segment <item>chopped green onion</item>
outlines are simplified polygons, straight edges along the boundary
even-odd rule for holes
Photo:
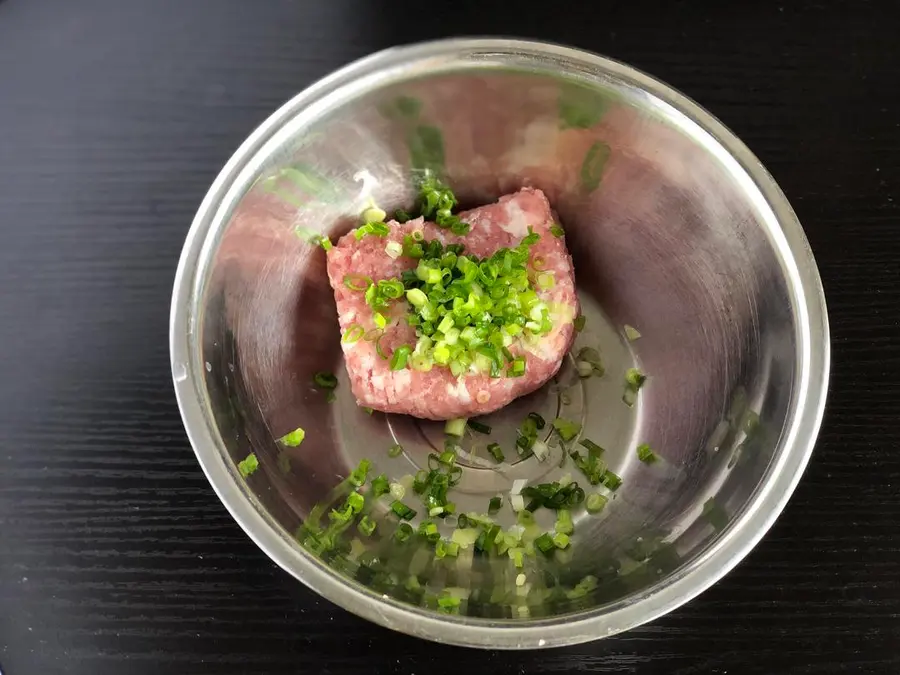
[[[412,350],[408,345],[403,345],[396,349],[390,361],[390,368],[392,371],[401,370],[405,368],[407,364],[407,361]]]
[[[521,240],[521,245],[526,246],[532,246],[540,240],[540,236],[534,232],[532,227],[528,225],[528,235]]]
[[[431,542],[436,543],[440,538],[440,534],[435,523],[432,521],[426,520],[421,523],[418,530],[419,535]]]
[[[459,548],[460,548],[459,544],[453,541],[448,541],[441,539],[436,543],[435,552],[435,556],[438,558],[450,557],[454,558],[458,556]]]
[[[629,368],[626,373],[625,379],[628,386],[636,391],[639,390],[646,380],[646,376],[639,369],[633,368]]]
[[[399,456],[403,451],[403,447],[399,444],[394,444],[389,448],[387,453],[389,457],[393,458]]]
[[[250,453],[246,458],[237,464],[240,475],[244,478],[246,478],[254,473],[258,469],[259,465],[258,459],[255,453]]]
[[[377,355],[384,360],[388,360],[388,356],[381,345],[381,341],[384,337],[383,330],[382,333],[376,338],[375,343],[375,347]]]
[[[305,438],[305,430],[299,427],[298,428],[286,434],[277,440],[278,442],[287,447],[296,447],[300,445]]]
[[[585,476],[592,486],[600,484],[606,471],[606,463],[602,461],[601,456],[603,449],[589,441],[590,445],[583,444],[589,451],[587,459],[574,449],[570,454],[576,466]]]
[[[372,496],[377,499],[379,497],[389,493],[390,491],[390,486],[388,478],[384,473],[376,477],[371,480]]]
[[[490,499],[488,513],[492,515],[498,512],[502,505],[502,496],[498,495]]]
[[[491,435],[492,429],[489,425],[479,422],[475,420],[469,420],[466,425],[473,430],[479,433]]]
[[[559,549],[564,549],[568,547],[570,543],[569,535],[562,533],[556,533],[552,538],[555,547]]]
[[[536,280],[537,286],[542,289],[547,289],[555,287],[555,277],[552,273],[548,272],[544,272],[539,274]]]
[[[575,482],[571,482],[566,485],[562,485],[557,482],[527,486],[522,490],[521,495],[531,500],[525,508],[532,512],[541,507],[556,510],[563,508],[576,506],[584,500],[585,494],[582,488]]]
[[[348,495],[347,500],[347,504],[351,509],[353,513],[359,513],[362,509],[364,505],[364,498],[359,492],[353,492]]]
[[[364,327],[357,323],[349,325],[342,338],[342,343],[351,344],[356,342],[364,335],[365,331]]]
[[[337,377],[333,373],[325,372],[317,372],[314,376],[314,382],[317,387],[324,389],[333,389],[337,387],[338,383]]]
[[[640,332],[635,328],[627,324],[624,327],[624,332],[626,339],[630,342],[634,342],[642,337]]]
[[[551,553],[556,547],[553,537],[548,533],[544,533],[534,540],[534,547],[546,555]]]
[[[574,525],[571,513],[571,511],[567,509],[561,509],[557,511],[557,518],[555,526],[555,530],[557,533],[561,533],[569,535],[573,534],[574,530]]]
[[[386,327],[387,323],[387,319],[384,315],[379,312],[373,312],[373,320],[377,328],[382,329]]]
[[[547,445],[543,441],[536,439],[532,444],[531,450],[536,458],[541,462],[545,461],[545,460],[549,454],[549,449]]]
[[[404,522],[399,524],[393,535],[396,541],[403,543],[409,540],[414,533],[413,528],[409,524]]]
[[[394,213],[393,219],[398,222],[402,224],[407,222],[412,219],[412,216],[403,209],[397,209]]]
[[[594,348],[586,347],[579,350],[577,357],[579,373],[582,377],[589,376],[593,371],[598,377],[604,375],[605,371],[598,351]],[[586,374],[582,374],[582,364],[588,364],[590,370]]]
[[[603,510],[608,502],[608,498],[603,495],[592,493],[586,498],[585,507],[588,513],[597,513]]]
[[[658,460],[658,456],[656,455],[648,444],[640,444],[637,449],[637,456],[640,461],[647,464],[653,464]]]
[[[584,328],[586,324],[586,317],[583,315],[578,315],[573,322],[574,327],[577,332],[581,332]]]
[[[355,274],[348,274],[344,276],[343,281],[344,285],[349,289],[353,291],[365,291],[374,283],[371,277],[365,275]]]
[[[393,513],[398,516],[402,520],[410,520],[416,515],[416,511],[412,509],[399,500],[395,500],[390,507]]]
[[[562,440],[567,442],[572,440],[581,432],[581,425],[577,423],[561,418],[556,418],[553,423],[554,428]]]
[[[584,438],[579,441],[579,444],[586,448],[589,452],[591,456],[595,455],[598,457],[606,451],[600,445],[589,439]]]
[[[416,307],[423,307],[428,302],[428,298],[424,292],[417,288],[413,288],[406,291],[407,300]]]
[[[390,231],[388,226],[382,222],[369,222],[356,229],[354,235],[357,240],[361,240],[366,236],[371,234],[377,236],[384,237],[388,235]]]
[[[461,602],[460,597],[451,596],[441,596],[437,601],[439,610],[449,614],[458,613]]]
[[[369,415],[371,416],[374,412],[373,408],[363,406],[362,409],[365,412]]]
[[[376,529],[376,522],[367,516],[363,516],[357,524],[357,528],[360,533],[366,536],[370,536]]]
[[[562,227],[557,224],[553,224],[550,228],[550,231],[553,236],[558,238],[563,237],[565,233]]]
[[[371,461],[367,459],[363,459],[353,471],[348,479],[349,482],[356,487],[362,486],[365,482],[369,470],[371,466]]]
[[[579,361],[576,363],[576,367],[579,377],[584,378],[590,377],[593,373],[594,369],[590,363],[583,361]]]
[[[527,419],[533,420],[536,430],[543,430],[546,425],[546,421],[541,415],[536,412],[531,412],[527,414]]]
[[[364,211],[362,214],[362,221],[368,223],[379,223],[384,221],[387,215],[385,211],[376,206],[372,206]]]
[[[618,475],[611,471],[607,470],[602,477],[601,482],[604,486],[613,491],[617,490],[620,486],[623,480]]]
[[[492,443],[487,446],[487,450],[494,460],[499,463],[503,462],[505,458],[500,445],[496,443]]]
[[[521,358],[515,358],[510,365],[507,372],[510,377],[518,377],[524,375],[526,368],[526,364],[524,359],[520,357]]]
[[[467,423],[467,418],[459,418],[448,420],[445,425],[445,434],[452,436],[460,437],[464,434]]]

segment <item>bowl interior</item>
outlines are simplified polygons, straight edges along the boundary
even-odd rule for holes
[[[793,411],[798,365],[797,291],[788,285],[791,261],[774,216],[745,170],[705,131],[669,104],[616,75],[547,60],[506,55],[502,60],[483,56],[382,73],[376,82],[356,81],[289,115],[257,154],[260,160],[219,209],[195,277],[195,337],[200,398],[220,445],[216,453],[231,467],[253,451],[261,468],[244,482],[232,467],[232,480],[295,551],[295,574],[312,564],[358,592],[352,602],[404,603],[425,614],[440,614],[437,600],[451,591],[462,599],[458,609],[468,623],[491,619],[493,627],[598,614],[639,602],[669,580],[688,571],[742,515],[767,476]],[[336,312],[322,249],[307,242],[311,233],[341,234],[357,224],[360,212],[372,201],[388,211],[413,204],[413,179],[425,168],[441,172],[466,206],[483,204],[527,184],[544,189],[564,226],[587,325],[575,345],[600,348],[607,374],[580,381],[569,362],[545,388],[490,417],[495,436],[512,458],[515,428],[528,411],[577,420],[586,436],[605,448],[604,460],[623,480],[600,515],[577,514],[571,548],[528,566],[526,584],[517,587],[511,562],[464,554],[456,561],[435,560],[432,546],[416,539],[401,546],[385,531],[368,539],[348,529],[346,550],[317,559],[302,547],[303,524],[313,506],[337,499],[334,490],[363,457],[394,479],[414,475],[443,442],[442,425],[364,411],[355,405],[343,369]],[[516,477],[542,483],[567,475],[593,491],[559,446],[546,461],[513,461],[499,471],[487,460],[485,436],[465,436],[464,475],[455,498],[460,510],[484,512],[492,495],[508,492]],[[625,370],[637,366],[649,376],[633,407],[623,404]],[[318,371],[334,371],[340,379],[334,402],[312,384]],[[300,426],[307,432],[301,447],[285,447],[274,440]],[[661,459],[651,466],[638,461],[636,447],[646,442]],[[506,500],[496,522],[508,527],[516,520]],[[538,511],[538,524],[552,530],[553,515]],[[386,450],[399,441],[405,453],[391,459]],[[624,326],[637,327],[642,337],[629,341]],[[453,528],[438,520],[446,536]]]

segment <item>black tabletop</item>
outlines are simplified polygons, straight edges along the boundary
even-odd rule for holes
[[[555,2],[529,7],[521,3],[270,0],[0,0],[0,629],[0,667],[5,675],[211,673],[557,673],[773,674],[900,673],[900,266],[900,52],[891,2],[797,0],[778,4],[702,2]],[[713,589],[663,619],[611,639],[566,649],[525,653],[482,652],[434,645],[377,628],[320,599],[268,560],[231,520],[203,476],[182,430],[170,380],[167,340],[168,305],[176,262],[193,213],[216,173],[245,136],[280,104],[321,75],[375,50],[404,42],[461,34],[538,36],[622,59],[669,82],[708,108],[745,141],[779,181],[804,225],[824,278],[833,335],[832,387],[824,426],[810,466],[783,516],[749,557]]]

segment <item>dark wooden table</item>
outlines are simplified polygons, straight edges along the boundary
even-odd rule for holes
[[[0,0],[0,591],[0,667],[5,675],[212,673],[526,673],[803,674],[900,672],[900,146],[900,37],[887,2],[686,3],[552,2],[538,10],[490,8],[488,2],[422,3],[325,0]],[[594,644],[537,653],[488,653],[436,646],[371,626],[315,596],[267,560],[228,516],[200,471],[182,429],[170,382],[167,341],[168,304],[176,260],[193,214],[213,177],[242,139],[277,106],[315,79],[350,60],[397,43],[466,33],[532,36],[573,44],[630,62],[688,93],[738,133],[776,176],[804,223],[824,278],[831,318],[834,362],[829,408],[815,456],[787,510],[759,547],[726,579],[687,606],[646,627]]]

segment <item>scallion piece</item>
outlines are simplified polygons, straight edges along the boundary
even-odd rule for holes
[[[384,315],[379,312],[373,312],[373,320],[377,328],[384,329],[387,325],[387,319]]]
[[[317,372],[314,376],[314,382],[317,387],[324,389],[333,389],[337,387],[338,383],[337,377],[333,373],[325,372]]]
[[[436,543],[435,552],[435,556],[438,558],[442,558],[446,557],[457,558],[460,547],[459,544],[453,541],[448,541],[441,539]]]
[[[399,524],[393,535],[394,539],[400,543],[404,543],[410,539],[414,533],[413,528],[407,523],[404,522]]]
[[[348,274],[344,276],[343,281],[344,285],[349,289],[353,291],[365,291],[374,283],[371,277],[365,275],[355,274]]]
[[[357,240],[361,240],[368,235],[373,235],[383,237],[388,235],[390,231],[388,225],[382,222],[368,222],[357,228],[354,235]]]
[[[539,413],[535,412],[528,412],[527,419],[533,420],[536,430],[543,430],[546,425],[546,421]]]
[[[445,423],[445,434],[452,436],[460,437],[464,435],[465,429],[467,425],[467,418],[458,418],[449,420]]]
[[[437,599],[438,609],[449,614],[458,613],[461,602],[460,597],[450,596],[443,596]]]
[[[360,533],[366,536],[369,536],[373,534],[376,528],[376,524],[374,520],[367,516],[363,516],[359,521],[357,525],[357,528]]]
[[[410,520],[416,515],[416,511],[412,509],[402,502],[398,500],[392,502],[390,507],[392,512],[402,520]]]
[[[389,448],[387,452],[388,456],[394,458],[399,456],[403,451],[403,447],[399,444],[394,444]]]
[[[653,464],[658,460],[658,456],[656,455],[648,444],[642,444],[637,447],[637,456],[640,461],[647,464]]]
[[[367,459],[363,459],[353,471],[348,479],[349,482],[356,487],[362,486],[365,482],[369,470],[371,466],[371,461]]]
[[[348,495],[346,502],[351,509],[352,513],[359,513],[362,509],[364,505],[364,497],[358,492],[354,491]]]
[[[492,429],[489,425],[473,420],[468,420],[467,425],[471,429],[476,432],[488,435],[492,433]]]
[[[503,462],[505,458],[500,445],[496,443],[492,443],[487,446],[487,450],[494,460],[499,463]]]
[[[387,216],[387,212],[374,205],[362,212],[362,221],[368,223],[379,223],[384,221]]]
[[[564,549],[568,547],[570,543],[569,535],[563,533],[557,532],[552,538],[553,543],[556,548],[560,549]]]
[[[594,514],[603,510],[608,502],[608,498],[603,495],[593,493],[588,496],[585,502],[585,508],[588,513]]]
[[[390,492],[390,484],[386,474],[380,474],[380,475],[372,479],[371,484],[372,494],[373,498],[377,498]]]
[[[402,345],[395,350],[390,362],[390,369],[393,371],[401,370],[406,368],[407,362],[412,350],[408,345]]]
[[[624,332],[626,339],[630,342],[634,342],[642,337],[641,333],[635,328],[625,323],[624,328]]]
[[[255,473],[259,466],[258,457],[253,453],[249,453],[245,459],[238,462],[238,469],[240,474],[244,479]]]
[[[502,496],[498,495],[490,499],[488,510],[488,514],[492,515],[498,512],[502,505]]]
[[[384,360],[388,360],[388,356],[381,345],[381,341],[384,337],[383,331],[375,340],[375,347],[377,355]]]
[[[565,233],[562,227],[558,224],[554,224],[550,227],[550,231],[553,236],[557,238],[563,237]]]
[[[571,511],[567,509],[561,509],[557,511],[557,517],[555,527],[555,532],[570,535],[574,533],[574,525],[571,513]]]
[[[393,219],[399,223],[403,224],[407,222],[413,218],[409,213],[402,209],[397,209],[394,213]]]
[[[363,406],[362,409],[367,414],[371,416],[374,412],[373,408]]]
[[[551,553],[556,547],[553,536],[548,533],[544,533],[534,540],[534,545],[536,549],[547,555]]]
[[[579,441],[579,444],[586,448],[589,452],[591,456],[595,456],[598,457],[604,453],[604,449],[600,445],[589,439],[584,438]]]
[[[562,440],[568,442],[574,439],[581,432],[581,425],[563,418],[556,418],[553,423],[554,428]]]
[[[298,428],[286,434],[277,440],[278,442],[287,447],[296,447],[300,445],[305,438],[305,430],[299,427]]]
[[[646,376],[638,368],[631,368],[626,371],[625,379],[627,386],[635,390],[635,391],[639,390],[646,380]]]
[[[582,332],[586,324],[586,317],[583,315],[578,315],[573,322],[574,327],[577,332]]]
[[[601,480],[601,483],[610,490],[615,491],[622,485],[622,479],[612,471],[606,470]]]
[[[520,357],[514,359],[509,366],[507,372],[508,376],[513,377],[518,377],[524,375],[526,368],[526,363],[524,359]]]
[[[342,343],[351,344],[357,342],[364,335],[365,331],[364,327],[357,323],[354,323],[349,326],[342,336]]]

